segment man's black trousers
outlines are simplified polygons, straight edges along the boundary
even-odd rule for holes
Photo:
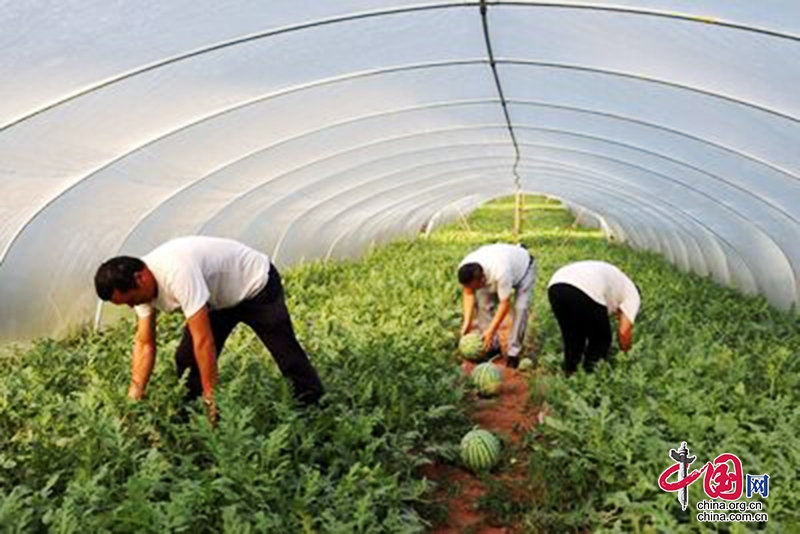
[[[284,291],[278,271],[271,265],[266,286],[255,296],[233,307],[219,310],[210,310],[209,315],[218,360],[226,339],[238,323],[245,323],[256,333],[272,355],[282,373],[292,384],[295,397],[303,404],[315,404],[323,394],[323,387],[317,374],[295,336],[284,296]],[[176,365],[179,378],[189,368],[189,374],[187,380],[187,398],[194,399],[202,394],[202,388],[199,369],[194,355],[191,334],[185,326],[182,339],[176,353]]]
[[[611,331],[607,308],[593,300],[580,289],[565,283],[558,283],[549,287],[548,295],[552,310],[559,324],[563,339],[565,360],[564,367],[566,374],[573,374],[582,360],[585,371],[591,372],[599,359],[608,357],[611,344]]]

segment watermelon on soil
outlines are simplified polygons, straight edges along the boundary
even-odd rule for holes
[[[520,371],[524,371],[532,369],[534,366],[533,361],[529,358],[524,358],[520,360],[518,368]]]
[[[502,375],[500,369],[491,362],[486,362],[476,366],[471,374],[472,381],[476,385],[481,396],[492,396],[499,393],[502,383]]]
[[[479,359],[483,350],[483,344],[482,337],[477,333],[469,333],[463,336],[462,336],[459,342],[459,350],[465,358],[472,360]]]
[[[466,434],[461,440],[460,449],[462,460],[467,467],[474,472],[486,471],[496,465],[500,458],[501,443],[495,435],[488,431],[481,429],[474,429]]]

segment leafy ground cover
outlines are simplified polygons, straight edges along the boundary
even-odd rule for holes
[[[478,504],[491,515],[485,527],[509,525],[517,532],[800,532],[800,401],[800,316],[773,310],[763,298],[748,298],[701,277],[680,272],[656,254],[608,244],[599,231],[575,226],[575,217],[557,203],[529,197],[522,241],[529,246],[540,262],[531,329],[538,366],[530,375],[531,404],[549,415],[525,437],[527,484],[523,492],[505,480],[516,477],[516,469],[503,464],[494,478],[483,481],[488,489]],[[545,296],[546,283],[559,266],[583,259],[603,259],[622,267],[642,288],[644,305],[636,326],[634,347],[626,355],[613,346],[613,365],[604,365],[594,374],[565,378],[561,372],[562,358],[560,333]],[[675,494],[661,491],[656,483],[660,474],[673,463],[667,453],[685,440],[698,458],[696,469],[726,451],[740,456],[744,473],[770,475],[770,497],[761,499],[768,523],[704,523],[697,520],[697,502],[708,499],[702,488],[702,479],[690,487],[688,511],[682,512]],[[488,240],[510,240],[511,202],[502,200],[485,206],[469,219],[473,232],[445,231],[433,236],[442,243],[469,239],[478,231]]]
[[[85,332],[63,341],[39,340],[31,348],[0,356],[0,530],[11,532],[420,532],[441,518],[420,467],[433,460],[457,462],[458,442],[470,426],[471,397],[455,356],[461,305],[454,267],[466,253],[482,243],[511,239],[511,201],[490,202],[469,217],[469,227],[451,226],[422,239],[381,247],[358,261],[300,266],[285,273],[289,305],[298,334],[329,390],[323,408],[299,413],[267,352],[247,329],[235,331],[221,357],[221,423],[215,431],[210,430],[199,406],[189,424],[174,423],[183,395],[171,361],[181,328],[178,318],[160,319],[159,358],[146,401],[134,406],[125,401],[133,325],[128,321],[99,333]],[[677,532],[757,530],[797,532],[799,515],[800,338],[798,317],[771,310],[763,299],[746,298],[698,277],[679,272],[655,255],[607,244],[599,231],[574,227],[574,218],[557,203],[529,197],[522,239],[539,258],[539,276],[529,334],[538,356],[529,387],[534,405],[546,405],[548,417],[524,438],[530,499],[519,500],[500,483],[480,502],[498,521],[531,532],[638,531]],[[632,352],[616,354],[613,367],[568,379],[561,376],[560,336],[543,291],[549,276],[563,263],[588,258],[607,259],[632,275],[645,293]],[[770,496],[763,501],[770,522],[760,525],[699,524],[694,509],[703,492],[696,483],[689,492],[691,510],[682,513],[674,495],[659,491],[656,478],[670,464],[667,451],[685,440],[703,462],[725,451],[739,454],[747,473],[770,475]]]
[[[521,528],[537,532],[592,531],[676,532],[733,531],[800,532],[800,316],[772,310],[763,298],[745,298],[704,278],[679,272],[659,256],[589,238],[593,231],[570,228],[561,241],[535,234],[526,236],[540,252],[541,276],[537,302],[540,357],[531,388],[534,404],[546,403],[551,416],[528,436],[531,448],[530,481],[540,497],[517,516]],[[567,379],[560,372],[562,360],[558,327],[543,295],[544,285],[556,268],[568,262],[589,258],[610,261],[629,273],[642,288],[643,307],[635,328],[635,344],[627,354],[615,350],[612,366],[603,365],[599,372]],[[762,502],[770,521],[763,523],[702,523],[697,520],[697,501],[706,499],[701,480],[690,487],[688,511],[682,513],[675,494],[662,492],[656,483],[660,474],[673,463],[667,453],[684,440],[698,457],[696,469],[726,451],[740,456],[745,474],[770,474],[770,493]]]
[[[179,338],[181,323],[174,318],[160,318],[158,361],[145,402],[134,406],[125,401],[133,327],[129,321],[100,333],[86,332],[63,341],[43,340],[0,361],[0,530],[15,532],[61,532],[421,532],[427,525],[418,510],[424,510],[430,483],[418,476],[418,467],[439,456],[457,457],[457,442],[470,426],[464,414],[465,392],[454,357],[458,322],[458,289],[454,277],[454,260],[466,250],[463,244],[403,243],[376,250],[361,261],[297,267],[285,276],[289,305],[298,335],[317,367],[328,391],[323,408],[300,413],[293,407],[287,386],[261,344],[245,327],[235,332],[221,355],[221,423],[212,432],[199,409],[189,424],[175,424],[183,393],[173,371],[173,352]]]

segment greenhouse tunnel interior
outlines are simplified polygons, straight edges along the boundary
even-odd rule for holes
[[[762,294],[779,310],[796,309],[800,293],[800,161],[797,156],[800,113],[800,6],[792,1],[668,0],[516,2],[362,0],[300,2],[152,0],[127,3],[69,0],[43,3],[5,3],[1,29],[0,146],[0,341],[17,341],[64,333],[98,318],[92,275],[103,259],[120,254],[141,255],[169,238],[190,234],[232,237],[268,253],[280,268],[308,260],[356,257],[373,245],[420,234],[467,214],[487,200],[523,191],[559,198],[577,212],[588,213],[614,240],[659,253],[681,269],[703,275],[748,294]]]

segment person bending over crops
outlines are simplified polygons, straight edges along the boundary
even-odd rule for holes
[[[157,311],[174,312],[180,309],[186,318],[183,336],[176,353],[177,372],[180,377],[188,368],[187,401],[202,396],[212,423],[218,418],[213,392],[218,380],[217,360],[227,337],[238,323],[245,323],[252,328],[273,356],[284,376],[292,382],[295,396],[303,404],[316,404],[323,393],[323,387],[317,374],[295,336],[286,304],[280,276],[268,256],[233,240],[198,236],[189,236],[168,241],[141,258],[125,256],[114,257],[101,265],[95,275],[96,292],[102,300],[134,308],[138,319],[132,358],[132,379],[128,392],[130,399],[138,400],[143,396],[153,368],[156,353],[155,336]]]
[[[565,372],[569,375],[573,374],[582,360],[585,371],[591,372],[599,360],[608,358],[612,339],[609,314],[618,318],[618,339],[620,348],[626,352],[630,349],[633,339],[633,325],[641,303],[640,293],[634,282],[616,266],[602,261],[581,261],[566,265],[557,270],[548,283],[548,297],[562,334],[565,360],[564,365]]]
[[[459,265],[458,278],[463,288],[463,321],[461,332],[462,337],[473,329],[473,316],[477,301],[478,317],[478,326],[482,335],[484,350],[496,354],[501,350],[497,332],[499,327],[511,308],[511,296],[514,295],[514,307],[513,322],[506,359],[506,365],[514,369],[518,366],[529,315],[529,308],[536,279],[536,266],[535,259],[524,246],[498,243],[480,247],[465,257]]]

